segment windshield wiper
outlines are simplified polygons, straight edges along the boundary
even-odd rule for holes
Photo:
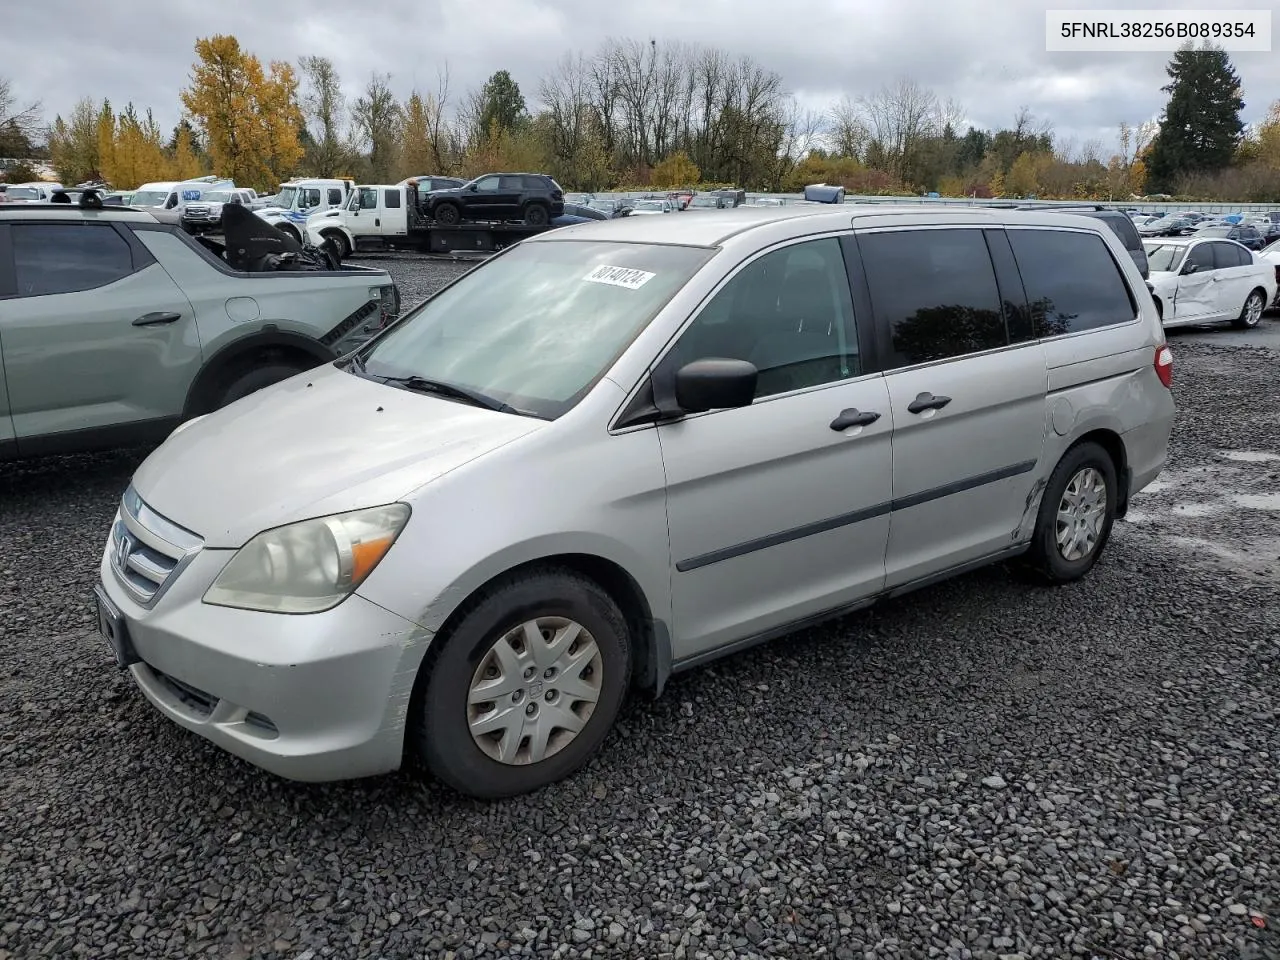
[[[415,392],[429,393],[467,402],[483,408],[498,412],[520,414],[520,411],[506,403],[481,392],[446,382],[417,376],[381,377],[382,381]]]

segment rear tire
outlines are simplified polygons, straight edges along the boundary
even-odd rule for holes
[[[1239,329],[1252,329],[1258,325],[1266,308],[1266,301],[1265,294],[1262,290],[1254,289],[1247,297],[1240,314],[1233,322],[1233,326]]]
[[[499,799],[533,791],[569,776],[587,762],[604,741],[625,699],[631,671],[630,639],[625,619],[614,600],[597,584],[567,569],[551,568],[511,576],[470,602],[458,625],[435,641],[442,645],[428,664],[412,709],[412,745],[430,773],[457,792],[480,799]],[[571,627],[577,627],[573,641],[558,654],[550,643]],[[534,623],[532,635],[523,628]]]
[[[525,210],[524,221],[526,225],[533,226],[544,226],[549,223],[550,217],[549,210],[545,205],[538,203],[528,204]]]
[[[1081,579],[1094,566],[1106,545],[1114,523],[1119,493],[1116,466],[1105,449],[1093,442],[1084,442],[1070,449],[1055,468],[1044,491],[1030,548],[1023,560],[1023,567],[1042,583],[1061,584]]]
[[[262,366],[250,368],[230,377],[217,396],[212,409],[220,409],[252,393],[303,372],[304,368],[295,365],[282,363],[272,363]]]
[[[438,223],[447,226],[455,226],[461,221],[461,216],[459,208],[454,203],[441,203],[436,207],[434,218]]]

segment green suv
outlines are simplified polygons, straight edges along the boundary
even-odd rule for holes
[[[352,266],[337,270],[237,269],[218,242],[188,235],[174,219],[129,208],[64,204],[0,205],[0,460],[125,446],[160,441],[181,421],[212,411],[261,388],[342,356],[387,323],[399,312],[399,293],[386,271]]]

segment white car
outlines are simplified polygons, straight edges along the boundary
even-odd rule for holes
[[[634,201],[629,216],[670,214],[676,212],[676,205],[669,200],[663,199],[642,199]]]
[[[1188,237],[1155,239],[1144,241],[1150,267],[1149,284],[1164,326],[1169,327],[1227,321],[1240,328],[1252,328],[1258,324],[1267,305],[1276,299],[1277,280],[1274,262],[1260,258],[1241,244],[1228,239]]]
[[[1280,285],[1280,240],[1276,240],[1255,255],[1257,259],[1273,268],[1277,284]],[[1273,296],[1271,303],[1271,307],[1280,307],[1280,291]]]

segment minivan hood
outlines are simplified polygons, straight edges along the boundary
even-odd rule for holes
[[[132,481],[140,497],[158,513],[203,537],[208,547],[237,548],[263,530],[304,519],[392,502],[457,468],[545,425],[543,420],[502,413],[391,387],[327,366],[269,387],[178,429],[139,468]]]

